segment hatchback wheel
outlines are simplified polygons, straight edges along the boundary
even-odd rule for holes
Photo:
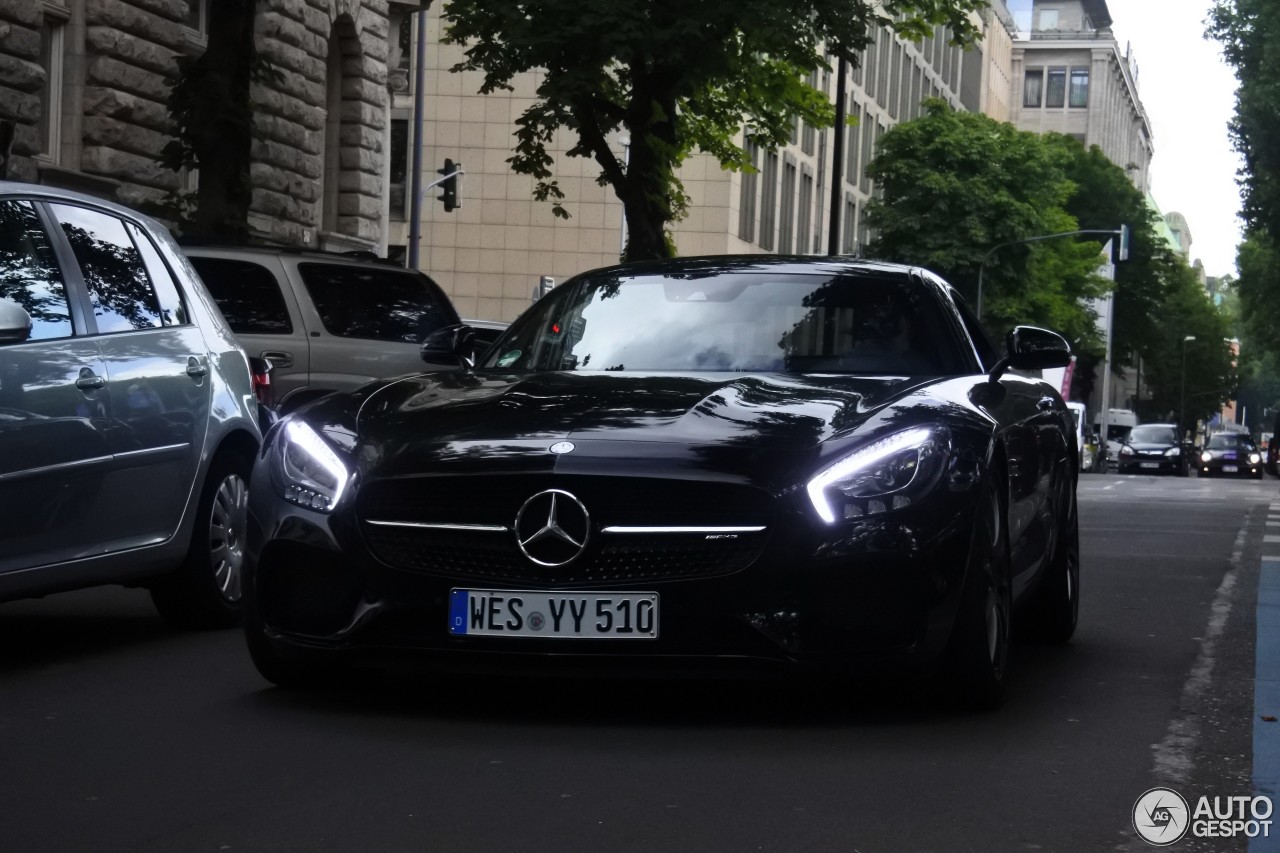
[[[187,557],[179,571],[158,580],[150,589],[154,604],[165,619],[183,628],[207,628],[226,627],[237,623],[240,617],[241,571],[247,524],[247,502],[250,465],[241,455],[228,452],[216,458],[210,468],[203,487]]]

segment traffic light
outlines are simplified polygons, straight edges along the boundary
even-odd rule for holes
[[[442,201],[444,211],[451,212],[457,208],[461,207],[461,196],[459,190],[459,175],[462,171],[462,163],[455,164],[451,159],[446,158],[443,167],[436,171],[446,177],[439,184],[442,192],[438,198]]]
[[[1119,245],[1117,256],[1117,261],[1121,262],[1129,260],[1130,238],[1130,230],[1128,225],[1122,224],[1120,228]]]

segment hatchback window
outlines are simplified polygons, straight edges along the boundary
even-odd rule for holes
[[[459,323],[457,314],[439,287],[427,277],[415,272],[380,267],[313,263],[302,263],[298,269],[325,328],[330,334],[345,337],[420,343],[427,334],[439,328]]]
[[[61,225],[71,245],[90,295],[99,333],[111,333],[159,327],[163,325],[162,313],[157,295],[149,279],[141,255],[129,236],[121,219],[89,209],[53,203],[50,208]]]
[[[29,340],[53,339],[70,337],[73,332],[66,289],[52,246],[32,204],[24,201],[0,201],[0,298],[13,301],[26,310],[32,320],[32,331]]]
[[[201,257],[189,258],[233,331],[238,334],[291,334],[293,329],[278,280],[269,270],[258,264],[246,261]]]
[[[155,246],[142,230],[132,223],[126,223],[129,232],[142,256],[158,298],[164,325],[182,325],[188,322],[186,310],[174,279]]]

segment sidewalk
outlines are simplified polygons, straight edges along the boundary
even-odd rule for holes
[[[1280,718],[1280,499],[1272,501],[1267,515],[1257,598],[1254,708],[1252,785],[1254,795],[1267,795],[1275,805],[1280,802],[1280,720],[1268,722],[1263,717]],[[1280,850],[1280,834],[1274,833],[1269,837],[1250,839],[1248,853],[1269,853]],[[1280,814],[1273,818],[1273,828],[1280,824]]]

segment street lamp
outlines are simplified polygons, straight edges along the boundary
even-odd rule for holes
[[[1178,427],[1180,432],[1179,435],[1179,443],[1181,443],[1185,434],[1184,420],[1185,416],[1185,380],[1186,358],[1186,344],[1191,341],[1195,341],[1196,337],[1192,335],[1185,335],[1182,341],[1182,359],[1180,393],[1180,401]]]

